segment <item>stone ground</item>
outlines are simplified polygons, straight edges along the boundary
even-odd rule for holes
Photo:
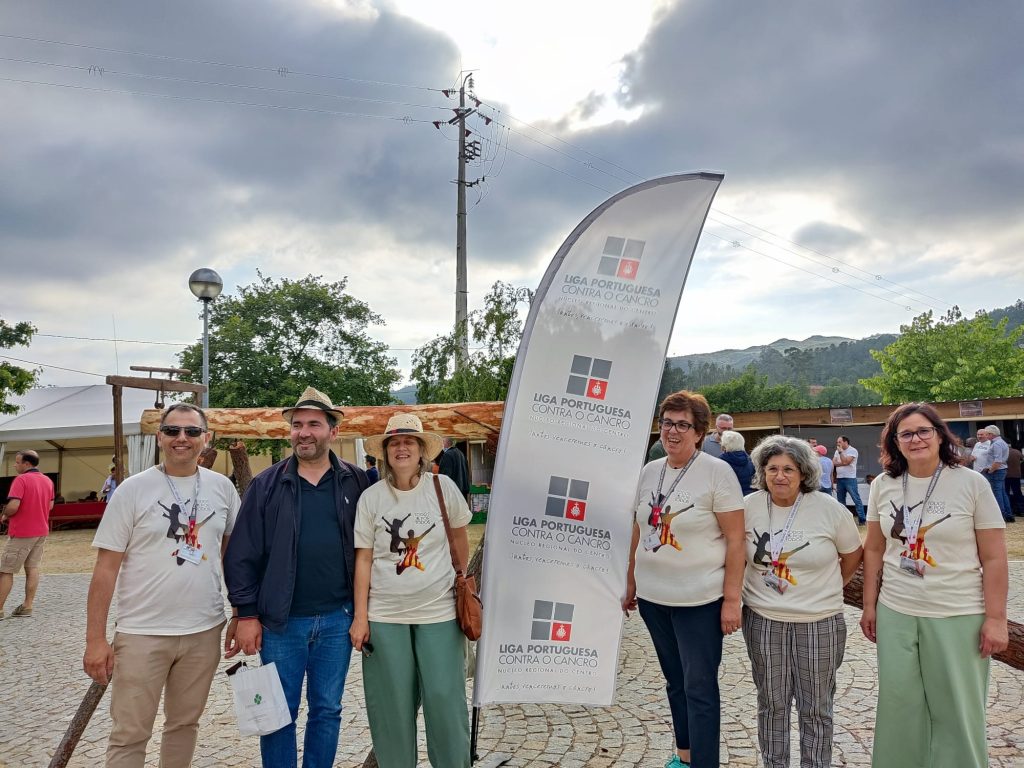
[[[671,750],[670,722],[660,672],[642,623],[636,615],[627,621],[620,663],[617,704],[611,708],[590,709],[578,706],[523,705],[485,708],[480,731],[480,758],[493,751],[513,754],[509,766],[661,766]],[[44,576],[34,618],[0,621],[0,768],[46,766],[89,682],[81,670],[88,574],[69,574]],[[868,766],[874,715],[876,667],[874,649],[859,633],[859,612],[847,609],[848,641],[846,659],[840,670],[833,765]],[[732,766],[758,766],[754,688],[740,633],[727,638],[721,674],[722,692],[723,763]],[[1024,673],[994,663],[988,711],[990,764],[997,768],[1024,766]],[[218,674],[202,722],[194,766],[258,766],[258,740],[237,735],[227,678]],[[359,658],[352,663],[345,696],[341,740],[336,766],[360,766],[371,745],[364,712]],[[110,724],[107,698],[103,698],[70,764],[78,768],[101,765]],[[1011,563],[1010,618],[1024,623],[1024,561]],[[18,578],[7,608],[15,607],[23,590],[23,580]],[[160,732],[150,744],[150,761],[155,766]],[[794,717],[793,745],[797,745]]]

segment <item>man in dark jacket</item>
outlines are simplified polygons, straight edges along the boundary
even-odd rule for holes
[[[296,725],[303,679],[307,682],[308,719],[305,732],[303,767],[333,766],[339,737],[342,695],[352,650],[349,633],[353,612],[354,556],[354,524],[357,499],[368,484],[363,470],[339,459],[329,448],[338,431],[338,419],[343,415],[325,394],[309,387],[293,408],[282,411],[289,424],[293,455],[259,474],[247,489],[225,557],[225,579],[234,613],[225,641],[226,656],[260,653],[263,664],[275,662],[292,716],[292,724],[260,739],[264,768],[297,765]]]
[[[459,448],[455,446],[454,441],[446,436],[443,440],[443,449],[437,459],[439,473],[446,475],[452,479],[465,497],[469,500],[470,488],[468,465],[465,456]]]

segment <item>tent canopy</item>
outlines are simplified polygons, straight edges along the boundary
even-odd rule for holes
[[[69,387],[53,387],[34,389],[22,396],[11,397],[8,402],[19,409],[15,415],[0,415],[0,443],[16,444],[75,441],[75,447],[109,445],[113,434],[113,402],[112,387],[105,384]],[[154,407],[155,392],[124,388],[122,411],[125,435],[141,434],[140,422],[143,411]]]

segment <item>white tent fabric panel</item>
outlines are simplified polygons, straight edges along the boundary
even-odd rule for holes
[[[0,416],[0,442],[20,442],[113,436],[113,399],[111,386],[104,384],[73,387],[54,387],[34,389],[21,396],[11,397],[7,402],[20,408],[16,414]],[[122,415],[125,435],[140,434],[140,422],[143,411],[153,407],[157,392],[124,388],[122,402]]]
[[[128,459],[127,466],[127,476],[135,475],[153,466],[155,462],[156,436],[147,434],[136,434],[127,436]]]

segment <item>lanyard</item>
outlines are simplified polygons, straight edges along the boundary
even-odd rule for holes
[[[803,497],[803,493],[799,493],[795,502],[791,508],[784,526],[778,538],[771,532],[773,527],[771,522],[772,512],[772,501],[769,493],[767,500],[768,517],[769,519],[768,531],[770,540],[770,554],[773,567],[779,566],[779,558],[793,524],[798,509]]]
[[[693,464],[700,452],[699,450],[695,450],[692,456],[673,481],[666,494],[662,495],[662,489],[668,464],[667,458],[661,469],[656,497],[657,502],[656,506],[660,509],[662,503],[670,497],[678,484]]]
[[[918,533],[926,507],[944,467],[940,462],[929,483],[924,499],[920,506],[920,513],[914,516],[907,504],[908,472],[904,472],[902,477],[904,534],[910,547],[916,546]]]
[[[200,478],[201,474],[197,466],[194,491],[192,501],[192,508],[189,514],[189,521],[190,529],[194,526],[196,519],[200,486]],[[180,509],[184,512],[186,503],[182,499],[176,486],[169,476],[166,472],[165,466],[161,466],[161,471],[164,473],[166,482],[169,486],[174,498]]]

